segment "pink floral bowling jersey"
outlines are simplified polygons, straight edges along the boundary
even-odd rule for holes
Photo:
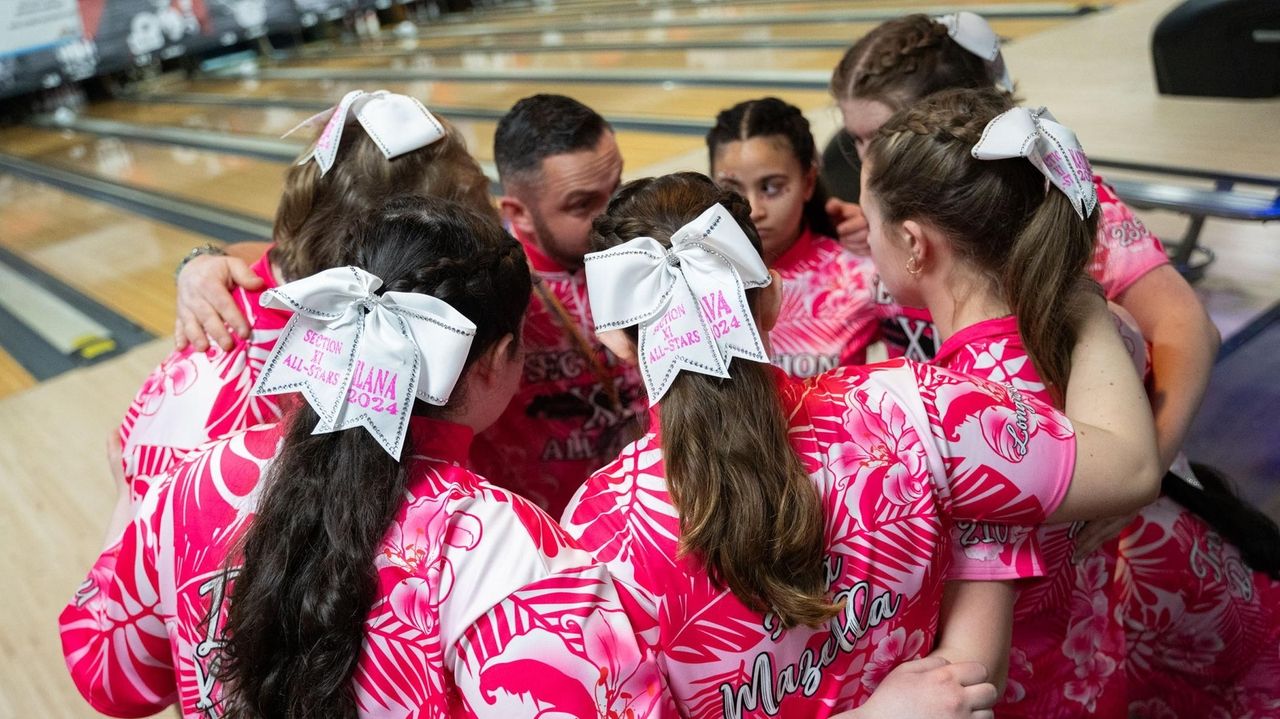
[[[515,491],[556,516],[589,475],[615,457],[620,448],[639,434],[636,418],[648,406],[639,373],[618,361],[595,337],[584,271],[569,272],[539,251],[528,238],[520,238],[541,288],[535,290],[525,321],[523,339],[526,357],[520,389],[496,424],[477,436],[472,453],[473,467],[494,484]]]
[[[276,421],[281,415],[280,397],[254,397],[251,392],[260,371],[292,313],[259,306],[261,294],[276,285],[266,253],[251,269],[267,283],[260,291],[233,290],[232,298],[252,329],[249,339],[236,338],[233,348],[225,352],[215,345],[202,354],[189,348],[171,353],[146,379],[127,411],[119,428],[123,451],[124,474],[137,502],[144,494],[152,478],[161,475],[194,448],[237,431],[266,422]]]
[[[774,364],[793,377],[804,378],[841,366],[864,363],[867,345],[875,339],[877,331],[875,310],[871,300],[871,282],[873,273],[870,262],[842,250],[835,240],[815,234],[806,229],[791,247],[771,266],[783,279],[782,304],[777,322],[769,334]]]
[[[1200,518],[1166,496],[1144,509],[1121,536],[1118,581],[1121,591],[1123,620],[1127,638],[1130,693],[1129,716],[1139,719],[1173,719],[1193,716],[1214,719],[1275,719],[1280,716],[1280,581],[1250,568],[1239,551]]]
[[[1094,175],[1098,196],[1099,218],[1096,249],[1089,269],[1090,274],[1100,283],[1107,298],[1114,301],[1138,280],[1150,271],[1169,262],[1161,243],[1133,214],[1101,177]],[[873,296],[880,323],[880,331],[891,357],[902,356],[921,362],[930,360],[937,350],[936,331],[927,310],[902,306],[896,303],[877,277],[873,282]]]
[[[950,563],[948,531],[953,520],[986,520],[1026,524],[1039,524],[1059,506],[1069,484],[1075,461],[1074,432],[1064,416],[1037,401],[1003,387],[902,359],[877,365],[841,368],[800,383],[777,372],[793,444],[820,494],[826,513],[826,577],[831,597],[846,600],[844,612],[820,628],[782,628],[775,615],[756,613],[711,579],[697,557],[679,555],[680,522],[664,478],[663,453],[656,430],[629,446],[616,461],[593,476],[567,508],[562,522],[582,545],[610,567],[636,630],[655,653],[682,715],[693,717],[822,717],[861,705],[894,665],[929,654],[936,634],[943,583]]]
[[[1027,537],[1013,535],[1003,526],[958,521],[953,531],[954,550],[968,559],[951,578],[1011,578],[1027,575],[1026,565],[1044,561],[1045,577],[1020,583],[1015,608],[1009,675],[1003,700],[995,712],[1001,717],[1067,718],[1073,717],[1124,717],[1126,704],[1124,632],[1119,617],[1119,591],[1114,578],[1118,541],[1109,542],[1078,565],[1072,562],[1076,538],[1084,523],[1044,525]],[[943,342],[934,363],[970,375],[1009,384],[1047,403],[1052,401],[1022,343],[1014,316],[978,322],[960,330]]]
[[[658,716],[664,699],[655,665],[642,654],[608,575],[538,508],[461,468],[472,435],[466,427],[417,417],[411,420],[408,492],[376,555],[378,596],[365,623],[366,635],[354,682],[361,717]],[[185,718],[220,714],[222,688],[215,678],[232,579],[224,583],[223,570],[231,548],[253,519],[262,483],[281,438],[281,427],[272,423],[236,434],[187,457],[171,474],[157,479],[121,538],[105,550],[59,619],[64,652],[75,685],[95,709],[117,716],[148,716],[177,701]],[[212,606],[216,620],[204,622]]]

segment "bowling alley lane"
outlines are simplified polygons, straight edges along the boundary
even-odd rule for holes
[[[787,100],[806,110],[828,105],[830,100],[826,90],[802,90],[781,88],[695,87],[674,82],[624,84],[620,83],[487,81],[481,82],[438,81],[391,81],[374,83],[370,81],[212,79],[194,81],[176,87],[174,92],[232,95],[259,98],[287,97],[334,101],[350,90],[380,87],[419,98],[428,106],[475,108],[504,112],[520,98],[539,92],[561,93],[576,98],[607,116],[627,116],[661,121],[669,119],[711,124],[717,112],[740,101],[772,94]]]
[[[419,49],[440,48],[459,48],[500,50],[505,47],[536,44],[548,46],[605,43],[613,45],[701,42],[739,42],[749,48],[752,43],[767,43],[774,40],[805,41],[827,41],[850,44],[877,23],[840,21],[816,23],[764,23],[757,25],[708,26],[686,26],[610,29],[606,26],[589,30],[548,30],[486,35],[434,35],[427,29],[416,40],[408,41],[385,35],[383,41],[370,44],[394,46],[402,42]],[[1063,22],[1062,18],[1020,18],[1001,20],[998,33],[1021,36],[1053,27]]]
[[[188,200],[267,219],[273,216],[282,185],[284,165],[278,162],[214,151],[93,135],[66,130],[61,131],[32,128],[15,128],[0,136],[0,151],[43,164],[72,170],[124,185],[172,195]]]
[[[313,114],[313,110],[232,105],[214,105],[115,101],[94,105],[86,111],[85,117],[148,126],[174,127],[240,136],[263,137],[278,137]],[[702,139],[696,136],[629,130],[620,130],[618,134],[618,141],[625,160],[625,174],[630,178],[650,165],[703,146]],[[450,118],[446,110],[441,115],[450,121],[466,142],[468,148],[481,163],[493,163],[493,138],[497,122]],[[296,139],[299,154],[305,146],[306,132],[301,132],[290,139]]]
[[[171,336],[173,329],[174,284],[173,271],[178,261],[193,247],[206,242],[208,238],[39,183],[0,173],[0,214],[4,219],[0,242],[5,249],[104,306],[158,336]]]
[[[0,348],[0,399],[33,386],[38,382],[12,355]]]
[[[549,70],[588,70],[621,69],[633,71],[654,69],[656,81],[661,81],[663,70],[680,70],[735,71],[750,67],[769,67],[771,71],[791,69],[802,70],[831,70],[843,55],[844,48],[824,49],[752,48],[730,49],[719,48],[667,50],[637,49],[620,46],[613,50],[561,51],[549,52],[505,52],[498,49],[434,53],[429,50],[384,52],[360,51],[332,56],[310,55],[285,61],[279,66],[291,68],[304,67],[343,69],[385,69],[392,72],[439,69],[460,70],[508,71],[515,73],[530,69]]]
[[[782,22],[820,24],[832,22],[877,21],[913,12],[935,15],[965,9],[993,17],[1064,17],[1078,12],[1087,3],[1053,2],[974,2],[946,4],[928,0],[916,0],[908,3],[818,3],[788,4],[785,9],[767,5],[718,5],[698,8],[659,7],[646,9],[635,5],[625,8],[601,6],[557,17],[557,23],[550,24],[533,13],[509,13],[502,17],[461,24],[452,23],[427,25],[428,31],[438,35],[481,35],[510,33],[552,27],[565,31],[589,30],[604,27],[635,29],[640,28],[712,25],[720,26],[773,24]]]
[[[806,70],[829,71],[839,62],[851,40],[871,30],[877,23],[851,23],[830,47],[819,48],[757,47],[725,48],[722,40],[706,40],[713,46],[704,48],[654,49],[642,44],[620,42],[612,50],[589,44],[590,49],[572,50],[572,45],[549,43],[544,46],[546,51],[503,51],[505,44],[483,49],[469,47],[437,49],[431,47],[432,40],[414,40],[346,47],[332,47],[329,53],[310,52],[280,63],[279,67],[305,67],[401,71],[440,69],[461,70],[508,70],[514,73],[529,69],[624,69],[632,71],[652,68],[660,80],[662,70],[738,71],[749,67],[765,67],[771,70]],[[1004,19],[992,21],[992,25],[1003,38],[1014,39],[1041,30],[1061,20]]]
[[[660,7],[640,5],[632,0],[619,0],[615,2],[589,0],[583,3],[557,3],[556,19],[562,24],[601,23],[624,24],[649,21],[670,23],[694,20],[734,20],[742,18],[769,17],[779,15],[779,3],[766,0],[730,1],[713,4],[664,2]],[[1059,7],[1065,4],[1058,2],[1027,2],[1023,0],[985,0],[947,5],[934,0],[862,0],[856,4],[856,11],[885,10],[932,13],[968,9],[976,12],[1025,8],[1033,11],[1038,7]],[[487,29],[546,26],[547,20],[544,14],[524,8],[508,8],[497,12],[475,12],[466,26]],[[786,13],[827,13],[849,11],[855,7],[847,0],[812,0],[804,2],[786,2]],[[464,23],[444,23],[458,27]]]

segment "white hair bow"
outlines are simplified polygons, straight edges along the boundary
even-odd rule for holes
[[[969,11],[962,11],[937,17],[934,21],[947,28],[949,37],[967,51],[983,59],[991,68],[996,79],[996,85],[1007,92],[1013,92],[1013,83],[1002,55],[998,36],[986,20],[981,16]]]
[[[745,289],[767,286],[772,280],[764,262],[738,224],[723,206],[716,204],[672,235],[670,250],[653,238],[640,237],[605,251],[585,255],[589,300],[597,332],[639,324],[639,364],[651,404],[660,400],[679,371],[688,370],[719,377],[729,377],[728,366],[734,356],[763,363],[769,361],[746,299]]]
[[[334,163],[344,128],[353,120],[357,121],[389,160],[440,140],[446,135],[443,125],[415,98],[382,90],[371,93],[356,90],[346,94],[336,106],[310,117],[286,133],[283,138],[305,127],[324,126],[313,150],[300,158],[297,164],[302,165],[314,158],[324,176]]]
[[[294,311],[259,377],[253,393],[263,395],[300,391],[321,418],[314,433],[338,431],[363,425],[388,453],[399,458],[414,398],[436,405],[445,405],[463,369],[477,327],[442,299],[416,293],[386,292],[379,296],[373,293],[383,284],[379,278],[357,267],[339,267],[278,287],[264,294],[260,303]]]
[[[1068,197],[1082,219],[1092,214],[1097,204],[1097,192],[1090,163],[1073,131],[1056,121],[1046,108],[1030,109],[1020,107],[1001,113],[987,124],[979,141],[971,150],[972,157],[981,160],[993,160],[1023,157],[1031,161],[1046,177]]]

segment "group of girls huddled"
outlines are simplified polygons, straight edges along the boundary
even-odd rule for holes
[[[888,21],[850,48],[831,85],[862,166],[858,205],[826,198],[814,139],[800,110],[770,97],[724,110],[707,136],[711,171],[619,182],[621,159],[607,122],[578,102],[556,96],[527,97],[498,126],[501,221],[487,193],[488,182],[450,125],[407,96],[356,92],[309,124],[324,128],[287,178],[271,244],[253,266],[209,259],[215,282],[181,297],[207,297],[214,321],[178,323],[191,338],[145,381],[112,446],[119,496],[102,553],[60,618],[65,654],[75,685],[98,711],[140,717],[178,702],[184,717],[591,717],[1280,717],[1280,556],[1274,523],[1234,498],[1221,476],[1188,463],[1178,450],[1204,389],[1217,334],[1155,240],[1092,171],[1075,135],[1048,111],[1015,106],[993,32],[979,17],[966,13]],[[896,358],[867,366],[867,347],[878,341]],[[474,469],[502,474],[500,489]],[[240,286],[218,297],[223,277]]]

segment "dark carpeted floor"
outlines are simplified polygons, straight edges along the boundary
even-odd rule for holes
[[[1205,399],[1185,446],[1191,460],[1213,465],[1228,474],[1235,481],[1242,497],[1264,509],[1274,518],[1280,521],[1280,303],[1225,342]]]

